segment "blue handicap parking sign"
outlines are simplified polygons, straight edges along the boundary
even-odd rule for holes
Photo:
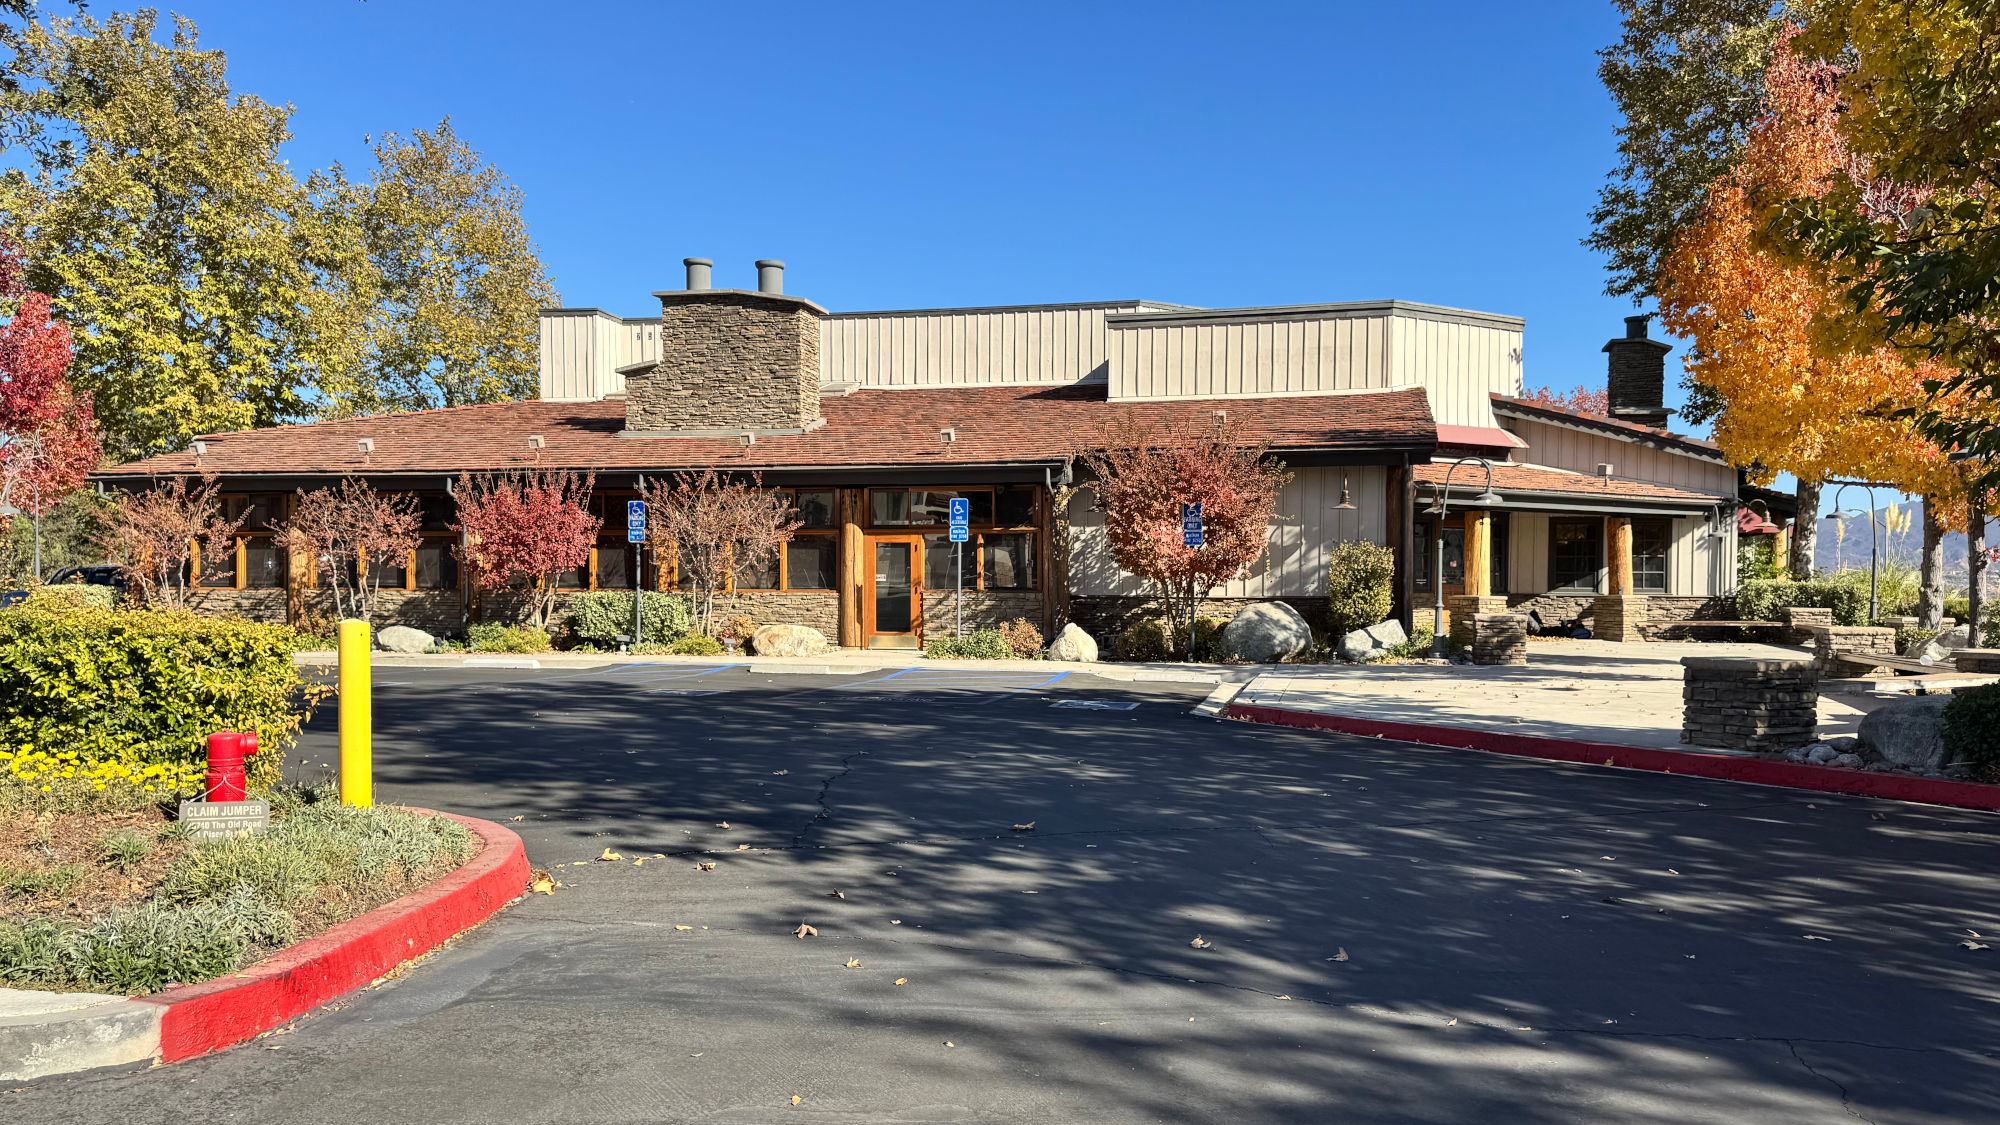
[[[632,500],[627,505],[628,542],[635,543],[647,542],[647,518],[644,501]]]
[[[969,541],[969,530],[964,523],[953,523],[949,529],[949,542],[960,543]]]
[[[1201,547],[1204,542],[1204,530],[1202,516],[1202,506],[1200,502],[1181,504],[1183,537],[1184,545],[1190,547]]]
[[[964,497],[954,497],[949,500],[948,519],[950,525],[955,528],[964,527],[969,523],[969,500]]]

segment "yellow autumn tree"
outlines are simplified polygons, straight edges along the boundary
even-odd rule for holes
[[[1816,197],[1864,175],[1841,140],[1837,69],[1826,63],[1799,57],[1789,47],[1795,29],[1786,29],[1765,79],[1765,111],[1734,168],[1712,185],[1698,219],[1676,239],[1663,272],[1660,296],[1663,322],[1673,333],[1694,341],[1686,363],[1692,377],[1717,392],[1725,405],[1715,424],[1715,438],[1730,458],[1764,481],[1788,471],[1801,480],[1802,529],[1817,508],[1818,482],[1842,475],[1879,481],[1926,498],[1927,543],[1941,536],[1945,521],[1964,518],[1965,477],[1938,446],[1922,437],[1900,411],[1925,401],[1924,382],[1951,374],[1932,361],[1914,361],[1882,342],[1863,341],[1847,351],[1829,351],[1813,331],[1816,320],[1844,298],[1821,271],[1787,260],[1766,243],[1763,209],[1772,200]]]

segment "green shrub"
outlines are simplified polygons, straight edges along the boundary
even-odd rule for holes
[[[1116,643],[1116,653],[1120,660],[1134,662],[1164,661],[1169,658],[1171,650],[1166,626],[1160,620],[1148,619],[1133,624],[1120,634]]]
[[[1222,631],[1226,624],[1224,619],[1211,616],[1201,616],[1194,621],[1192,645],[1184,646],[1177,643],[1177,648],[1186,647],[1189,653],[1189,659],[1198,662],[1217,662],[1223,660],[1227,654],[1222,651]],[[1177,636],[1177,642],[1185,641],[1185,636]]]
[[[1943,743],[1951,759],[1969,763],[1979,777],[1991,779],[2000,774],[2000,684],[1988,684],[1957,690],[1943,712]]]
[[[1968,595],[1962,594],[1952,594],[1946,596],[1943,603],[1942,612],[1944,616],[1952,618],[1961,624],[1967,623],[1970,619],[1970,603]]]
[[[58,585],[40,585],[29,589],[28,602],[57,602],[77,608],[94,608],[108,610],[114,608],[119,591],[111,586],[76,583],[67,583]]]
[[[268,831],[256,835],[204,841],[171,865],[156,893],[157,900],[177,905],[220,899],[236,888],[247,887],[266,903],[291,909],[328,887],[359,898],[392,898],[463,862],[472,853],[471,833],[456,822],[387,806],[364,810],[324,799],[300,807],[275,822]]]
[[[32,871],[0,864],[0,898],[18,898],[25,899],[63,896],[82,882],[87,874],[86,867],[77,863],[66,863],[45,871]]]
[[[1778,536],[1773,535],[1739,536],[1738,558],[1739,580],[1785,578],[1785,560],[1777,555],[1775,548]]]
[[[172,982],[195,983],[239,969],[254,951],[277,949],[296,940],[297,922],[289,913],[265,902],[247,888],[238,887],[217,900],[182,906],[151,903],[116,909],[86,925],[43,918],[0,924],[0,982],[45,987],[66,987],[132,993],[154,993]]]
[[[470,626],[468,633],[471,650],[477,652],[523,654],[545,653],[551,651],[552,644],[548,633],[541,628],[529,625],[512,626],[496,623],[480,623]]]
[[[1392,587],[1395,570],[1395,554],[1390,548],[1370,542],[1342,542],[1330,550],[1330,582],[1328,608],[1329,634],[1336,639],[1354,630],[1368,627],[1386,620],[1393,606]]]
[[[1920,572],[1913,565],[1885,559],[1875,572],[1876,600],[1879,616],[1911,615],[1915,613],[1920,589]],[[1814,582],[1829,583],[1851,591],[1861,608],[1861,614],[1865,619],[1870,599],[1871,572],[1866,566],[1821,574]]]
[[[679,655],[713,656],[723,653],[723,646],[716,639],[697,633],[690,633],[674,641],[668,648],[669,653]]]
[[[126,872],[141,865],[153,852],[153,842],[149,835],[135,830],[125,830],[108,836],[99,843],[106,863],[122,872]]]
[[[1837,625],[1863,625],[1867,612],[1866,575],[1864,571],[1859,590],[1849,579],[1816,579],[1806,582],[1783,579],[1757,579],[1741,582],[1737,595],[1737,612],[1743,620],[1785,620],[1783,611],[1796,606],[1831,608]]]
[[[986,659],[993,660],[1013,658],[1013,652],[999,630],[981,629],[965,636],[961,639],[950,635],[940,635],[929,639],[924,650],[926,658],[941,659]]]
[[[633,611],[633,592],[600,590],[577,593],[570,600],[571,628],[582,640],[605,650],[615,647],[617,637],[631,635]],[[667,645],[687,634],[693,625],[686,597],[676,594],[647,591],[642,594],[642,643]]]
[[[1434,636],[1433,628],[1427,624],[1419,624],[1413,629],[1404,643],[1389,648],[1382,654],[1373,658],[1368,662],[1377,662],[1390,659],[1419,659],[1428,657]]]
[[[310,686],[292,659],[300,640],[286,627],[179,611],[107,610],[42,599],[0,611],[0,771],[43,784],[66,777],[97,786],[135,785],[161,793],[198,791],[205,764],[205,736],[219,730],[255,730],[263,751],[250,760],[251,783],[261,788],[276,780],[314,699],[324,690]]]

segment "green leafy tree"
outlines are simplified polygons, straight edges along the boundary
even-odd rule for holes
[[[30,264],[28,280],[76,330],[75,384],[93,394],[108,448],[128,457],[182,447],[195,434],[296,420],[311,413],[310,386],[353,329],[354,313],[326,280],[350,264],[359,248],[347,221],[292,173],[280,155],[292,110],[230,91],[221,52],[201,49],[193,23],[176,18],[169,43],[155,43],[156,12],[137,12],[32,23],[22,30],[14,62],[18,86],[0,93],[8,153],[21,162],[0,178],[0,220],[20,234]]]
[[[354,301],[371,309],[365,342],[355,366],[328,384],[326,413],[339,415],[445,407],[534,397],[538,389],[538,312],[559,299],[529,238],[520,189],[458,137],[447,117],[435,130],[385,136],[372,146],[378,168],[366,184],[339,183],[337,191],[361,232],[367,255],[366,269],[350,276]]]
[[[1661,269],[1676,235],[1698,216],[1709,187],[1732,165],[1759,114],[1762,76],[1769,63],[1778,25],[1772,0],[1614,0],[1624,19],[1621,39],[1600,51],[1599,76],[1624,119],[1617,129],[1617,161],[1590,215],[1593,231],[1583,243],[1607,256],[1607,295],[1630,296],[1637,302],[1657,294]],[[1701,383],[1683,379],[1689,402],[1679,413],[1690,422],[1707,421],[1720,411],[1721,401]]]

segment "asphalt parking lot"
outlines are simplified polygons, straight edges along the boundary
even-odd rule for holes
[[[7,1122],[1506,1122],[2000,1122],[2000,820],[1992,815],[1557,764],[1209,720],[1188,714],[1205,687],[927,668],[897,675],[776,676],[720,665],[576,672],[377,669],[379,797],[484,817],[521,831],[532,859],[562,880],[402,974],[248,1045],[185,1065],[46,1080],[0,1095]],[[324,777],[334,746],[330,714],[316,720],[293,768]]]

